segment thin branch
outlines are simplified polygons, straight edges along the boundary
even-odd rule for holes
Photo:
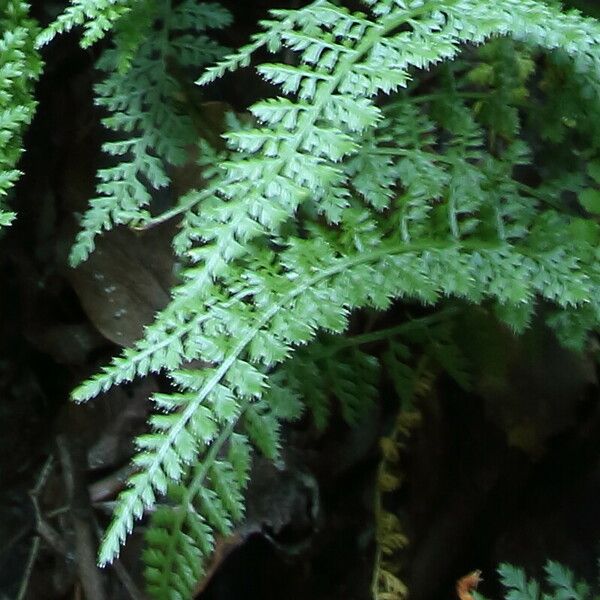
[[[17,597],[17,600],[24,600],[28,589],[29,583],[33,569],[39,551],[40,541],[40,537],[35,535],[32,544],[25,569],[24,575],[21,584]]]
[[[106,600],[102,578],[100,571],[96,564],[96,545],[91,525],[93,515],[85,482],[82,476],[82,464],[81,457],[76,453],[82,449],[75,447],[76,442],[68,439],[63,435],[59,435],[56,440],[63,472],[63,477],[68,494],[75,537],[76,562],[80,581],[85,594],[86,600]]]
[[[42,527],[43,523],[38,501],[38,497],[43,489],[51,472],[53,467],[54,457],[50,454],[41,470],[35,485],[29,492],[29,495],[32,503],[36,525],[36,530],[38,534],[34,536],[28,557],[23,576],[17,597],[17,600],[23,600],[26,596],[34,566],[39,552]]]

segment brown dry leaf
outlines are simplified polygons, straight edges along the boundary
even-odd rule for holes
[[[480,570],[475,570],[458,580],[456,586],[456,590],[459,600],[474,600],[471,592],[477,589],[478,584],[482,581]]]
[[[170,242],[173,226],[169,225],[138,234],[121,227],[105,233],[98,238],[95,252],[90,255],[89,259],[75,269],[66,269],[65,274],[76,292],[89,319],[104,337],[121,346],[130,346],[143,335],[143,327],[152,321],[157,311],[164,307],[169,301],[169,290],[174,281],[173,272],[174,262]]]

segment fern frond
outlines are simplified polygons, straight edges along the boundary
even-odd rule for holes
[[[323,381],[325,371],[351,419],[373,393],[375,366],[367,354],[346,348],[347,363],[334,366],[322,359],[321,370],[294,376],[294,354],[322,330],[336,335],[345,331],[351,310],[367,307],[385,311],[398,298],[431,305],[450,295],[474,304],[491,300],[515,327],[525,325],[539,298],[567,311],[600,316],[600,274],[597,241],[556,197],[552,209],[514,177],[518,166],[532,164],[533,149],[520,139],[518,122],[495,133],[502,143],[493,143],[489,123],[476,101],[457,89],[441,103],[424,99],[407,87],[416,71],[455,57],[464,44],[481,44],[493,35],[514,36],[527,46],[560,47],[587,76],[597,94],[600,25],[531,0],[456,0],[440,2],[371,1],[372,15],[355,14],[322,0],[297,10],[275,12],[262,37],[206,74],[203,82],[248,62],[255,46],[288,50],[296,61],[258,65],[258,73],[286,94],[251,106],[257,126],[233,129],[226,135],[231,151],[206,190],[194,192],[186,203],[185,233],[178,246],[188,260],[172,302],[146,331],[145,338],[96,377],[76,390],[75,399],[85,400],[124,380],[165,369],[178,390],[154,397],[158,412],[150,420],[152,431],[138,440],[137,471],[118,500],[115,515],[102,544],[101,563],[111,562],[136,520],[169,489],[179,503],[203,504],[193,522],[161,508],[158,529],[163,531],[153,542],[153,569],[163,555],[181,574],[187,590],[199,571],[189,563],[210,548],[213,529],[227,531],[237,504],[224,496],[211,472],[237,427],[270,457],[278,454],[278,420],[298,413],[309,397],[293,377]],[[149,88],[135,85],[119,103],[116,87],[106,91],[106,107],[116,112],[113,124],[120,132],[135,127],[142,136],[107,147],[119,156],[132,151],[133,162],[123,161],[105,180],[97,211],[87,222],[77,252],[88,253],[93,236],[103,227],[144,217],[141,208],[149,199],[137,186],[139,172],[157,187],[168,184],[163,162],[177,163],[184,134],[178,117],[173,120],[173,135],[158,143],[156,122],[139,122],[140,111],[127,108]],[[439,346],[437,360],[459,379],[462,371]],[[397,342],[388,360],[404,366],[406,345]],[[509,117],[522,98],[515,94],[502,100]],[[315,403],[319,420],[327,419],[323,391]],[[405,370],[398,379],[398,388],[416,384]],[[120,197],[120,184],[134,186]],[[124,76],[136,72],[135,60]],[[483,54],[476,60],[494,62]],[[517,80],[524,85],[526,70]]]
[[[268,458],[275,461],[279,452],[279,422],[297,417],[297,404],[286,399],[272,403],[266,401],[248,402],[238,405],[225,386],[221,386],[215,401],[215,414],[220,414],[218,426],[223,428],[209,448],[202,461],[195,463],[180,485],[170,484],[167,493],[168,503],[160,506],[153,515],[146,536],[149,545],[145,555],[147,589],[156,599],[171,598],[175,589],[184,597],[189,597],[202,576],[204,562],[212,552],[215,534],[225,535],[230,534],[233,524],[240,522],[244,514],[243,492],[249,477],[251,461],[250,440]],[[177,378],[180,385],[190,382],[197,383],[198,378],[186,371],[180,373]],[[233,432],[238,422],[242,422],[245,434]],[[165,397],[156,401],[166,400],[172,408],[172,398]],[[228,405],[224,412],[222,404]]]
[[[185,464],[197,460],[197,441],[209,442],[214,434],[209,412],[204,405],[215,401],[224,385],[237,397],[261,397],[265,384],[264,374],[243,359],[248,347],[257,334],[266,330],[288,345],[308,342],[317,328],[331,328],[330,314],[343,314],[347,307],[358,308],[372,303],[369,290],[383,288],[392,298],[406,295],[426,302],[435,300],[450,281],[447,277],[432,279],[434,274],[455,272],[459,264],[466,270],[465,279],[475,281],[486,296],[509,302],[530,302],[536,294],[566,305],[580,303],[582,298],[597,298],[593,288],[582,289],[583,272],[575,262],[563,268],[563,256],[556,262],[551,254],[534,259],[502,244],[495,248],[475,247],[471,244],[439,243],[428,241],[413,244],[381,242],[376,249],[340,258],[330,257],[330,267],[311,277],[297,271],[288,283],[288,291],[264,310],[256,313],[246,304],[241,304],[225,317],[233,320],[238,336],[234,342],[217,304],[204,326],[204,341],[223,350],[217,366],[203,371],[196,378],[197,391],[180,398],[173,396],[173,405],[178,411],[152,419],[156,434],[142,440],[144,452],[133,461],[143,470],[131,479],[131,487],[120,495],[113,522],[103,543],[103,562],[113,558],[135,519],[140,517],[145,507],[155,503],[155,490],[163,492],[167,479],[180,482]],[[412,281],[408,290],[401,274],[420,272],[419,281]],[[313,312],[306,312],[307,302]],[[217,357],[213,355],[210,362],[217,362]],[[300,265],[303,271],[309,265]]]
[[[249,477],[250,461],[250,449],[246,437],[239,434],[232,434],[232,426],[226,428],[212,448],[210,454],[202,464],[196,465],[185,485],[171,485],[167,494],[171,504],[161,505],[153,515],[146,534],[147,544],[144,559],[147,566],[145,574],[149,592],[156,598],[173,598],[173,590],[177,590],[184,598],[189,597],[202,576],[204,560],[211,554],[214,544],[213,529],[222,534],[230,533],[231,522],[237,522],[242,518],[244,510],[242,499],[242,492]],[[228,444],[226,457],[217,458],[225,440]]]
[[[207,284],[211,276],[220,276],[228,259],[225,255],[239,238],[247,240],[270,231],[276,231],[282,222],[302,204],[309,201],[333,223],[339,222],[343,209],[349,205],[345,186],[348,179],[338,165],[339,160],[355,153],[359,147],[360,134],[377,126],[381,114],[370,98],[380,91],[388,93],[408,84],[410,67],[425,68],[436,62],[455,56],[462,41],[480,43],[493,34],[511,34],[553,49],[563,41],[566,52],[579,52],[593,61],[592,41],[599,30],[594,21],[564,15],[543,5],[508,2],[496,5],[465,0],[436,6],[420,3],[412,10],[401,3],[386,13],[380,22],[370,21],[325,2],[316,2],[303,9],[286,13],[278,11],[277,16],[285,20],[292,33],[281,34],[281,45],[298,52],[300,65],[266,64],[258,67],[258,72],[281,88],[284,93],[297,95],[297,100],[277,99],[259,103],[250,109],[267,127],[232,134],[228,137],[233,148],[249,156],[224,164],[228,176],[219,191],[228,200],[221,203],[216,194],[203,212],[203,225],[196,235],[209,243],[192,257],[204,261],[207,273],[195,272],[196,282],[190,293]],[[267,31],[279,32],[279,21],[267,24]],[[395,33],[403,23],[411,26],[412,30]],[[561,23],[551,32],[543,23]],[[350,113],[357,116],[349,124],[343,117]],[[536,35],[526,35],[535,24]],[[323,64],[323,55],[332,57]],[[211,79],[208,73],[202,83]]]
[[[555,595],[560,598],[572,598],[575,600],[580,600],[587,597],[590,591],[589,586],[583,582],[576,582],[573,572],[568,568],[558,562],[549,560],[544,567],[548,584],[556,590]]]
[[[74,28],[80,26],[84,27],[80,44],[82,48],[87,48],[102,38],[113,28],[115,23],[130,11],[137,0],[71,0],[71,4],[45,29],[41,31],[37,38],[36,45],[40,47],[47,44],[60,34],[70,31]]]
[[[4,199],[22,173],[17,167],[18,162],[23,150],[22,145],[22,134],[31,121],[37,104],[33,97],[33,86],[41,71],[41,61],[33,45],[38,28],[28,16],[29,5],[19,0],[5,0],[0,5],[0,228],[10,224],[16,213],[4,210]]]
[[[167,166],[180,166],[187,161],[186,148],[194,142],[197,135],[191,118],[181,107],[177,97],[180,86],[171,71],[170,60],[183,69],[192,66],[196,69],[214,61],[223,54],[224,48],[199,31],[227,26],[230,21],[230,14],[219,5],[185,2],[172,8],[170,0],[143,5],[141,10],[135,10],[120,21],[114,47],[105,51],[98,63],[98,68],[105,73],[105,79],[96,86],[96,104],[108,110],[111,115],[103,119],[103,124],[122,138],[104,143],[103,150],[120,162],[98,172],[97,197],[90,200],[90,207],[81,220],[81,228],[70,254],[71,265],[78,265],[93,251],[95,235],[118,224],[139,223],[149,216],[145,209],[151,200],[151,191],[166,188],[171,184]],[[158,31],[154,31],[139,43],[127,68],[122,64],[124,53],[123,47],[131,37],[122,33],[132,28],[144,30],[140,22],[148,26],[157,21]]]
[[[304,405],[311,411],[317,429],[323,430],[328,423],[331,411],[331,399],[338,401],[343,416],[347,423],[355,425],[374,404],[377,391],[376,386],[379,376],[379,365],[376,358],[358,349],[359,340],[354,344],[341,344],[338,338],[331,336],[324,336],[309,345],[296,351],[292,357],[281,365],[269,378],[269,387],[265,396],[265,402],[272,406],[281,408],[283,404],[288,404],[284,414],[293,419],[300,415]]]
[[[507,563],[501,564],[498,568],[501,582],[506,589],[506,598],[519,598],[519,600],[537,600],[541,597],[545,600],[560,600],[564,599],[579,600],[588,600],[590,596],[590,587],[584,582],[576,582],[571,570],[557,562],[548,560],[544,568],[548,592],[543,592],[540,583],[534,579],[528,579],[523,569]],[[476,600],[486,600],[479,594],[475,594]]]

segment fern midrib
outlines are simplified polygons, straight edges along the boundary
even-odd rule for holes
[[[423,13],[430,11],[438,2],[430,2],[420,7],[395,18],[391,18],[389,23],[385,24],[371,23],[372,30],[367,34],[354,51],[340,61],[340,67],[331,78],[328,83],[319,87],[314,102],[314,108],[309,111],[303,111],[301,118],[303,122],[298,128],[293,142],[286,145],[286,151],[278,161],[278,166],[268,171],[261,179],[261,189],[265,189],[281,171],[284,166],[288,164],[306,138],[307,134],[314,128],[317,121],[321,116],[326,105],[338,86],[351,70],[353,66],[363,58],[381,38],[408,21]]]
[[[415,330],[424,329],[439,322],[444,322],[457,313],[458,309],[451,307],[427,316],[419,318],[411,319],[399,325],[370,332],[358,335],[338,338],[330,345],[311,352],[310,356],[312,361],[316,361],[325,358],[329,358],[341,351],[348,348],[354,348],[358,346],[375,343],[408,333]]]
[[[217,194],[222,181],[219,181],[208,186],[201,191],[195,189],[185,194],[182,199],[189,195],[189,199],[155,217],[145,220],[133,229],[142,231],[149,229],[167,221],[183,213],[187,212],[201,202]]]

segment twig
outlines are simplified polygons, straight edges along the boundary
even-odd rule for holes
[[[93,516],[86,485],[82,474],[83,470],[82,449],[64,435],[58,435],[56,440],[62,467],[65,485],[68,494],[75,537],[76,562],[80,580],[86,600],[106,600],[101,573],[96,564],[96,547],[91,525]]]
[[[35,486],[30,492],[30,496],[34,511],[37,534],[56,552],[65,557],[68,553],[67,547],[58,532],[44,520],[39,504],[38,498],[52,470],[54,461],[54,457],[51,455],[46,462]]]
[[[214,195],[218,188],[218,184],[212,184],[202,190],[192,190],[181,197],[180,204],[166,211],[155,217],[149,219],[131,228],[137,231],[144,231],[152,228],[176,217],[181,214],[185,213],[196,205]]]
[[[21,585],[17,596],[17,600],[24,600],[26,594],[33,569],[39,551],[40,541],[40,536],[35,536],[32,543]]]
[[[54,456],[50,455],[47,459],[41,471],[35,486],[31,491],[30,489],[30,494],[37,498],[41,492],[52,470],[54,461]]]
[[[139,589],[119,559],[115,559],[111,565],[121,583],[133,600],[147,600],[147,596],[142,592]]]
[[[47,459],[42,469],[34,487],[28,492],[32,503],[38,535],[34,536],[27,561],[25,569],[17,597],[17,600],[23,600],[26,596],[36,559],[39,552],[40,542],[40,526],[42,522],[41,514],[38,501],[38,497],[42,490],[52,470],[54,459],[51,454]]]
[[[53,510],[51,510],[46,513],[46,517],[49,519],[52,519],[62,515],[68,512],[70,507],[66,506],[62,506]]]
[[[37,527],[38,536],[45,541],[57,554],[64,556],[68,556],[68,549],[62,538],[56,530],[43,519],[42,520],[41,514],[39,520]]]

